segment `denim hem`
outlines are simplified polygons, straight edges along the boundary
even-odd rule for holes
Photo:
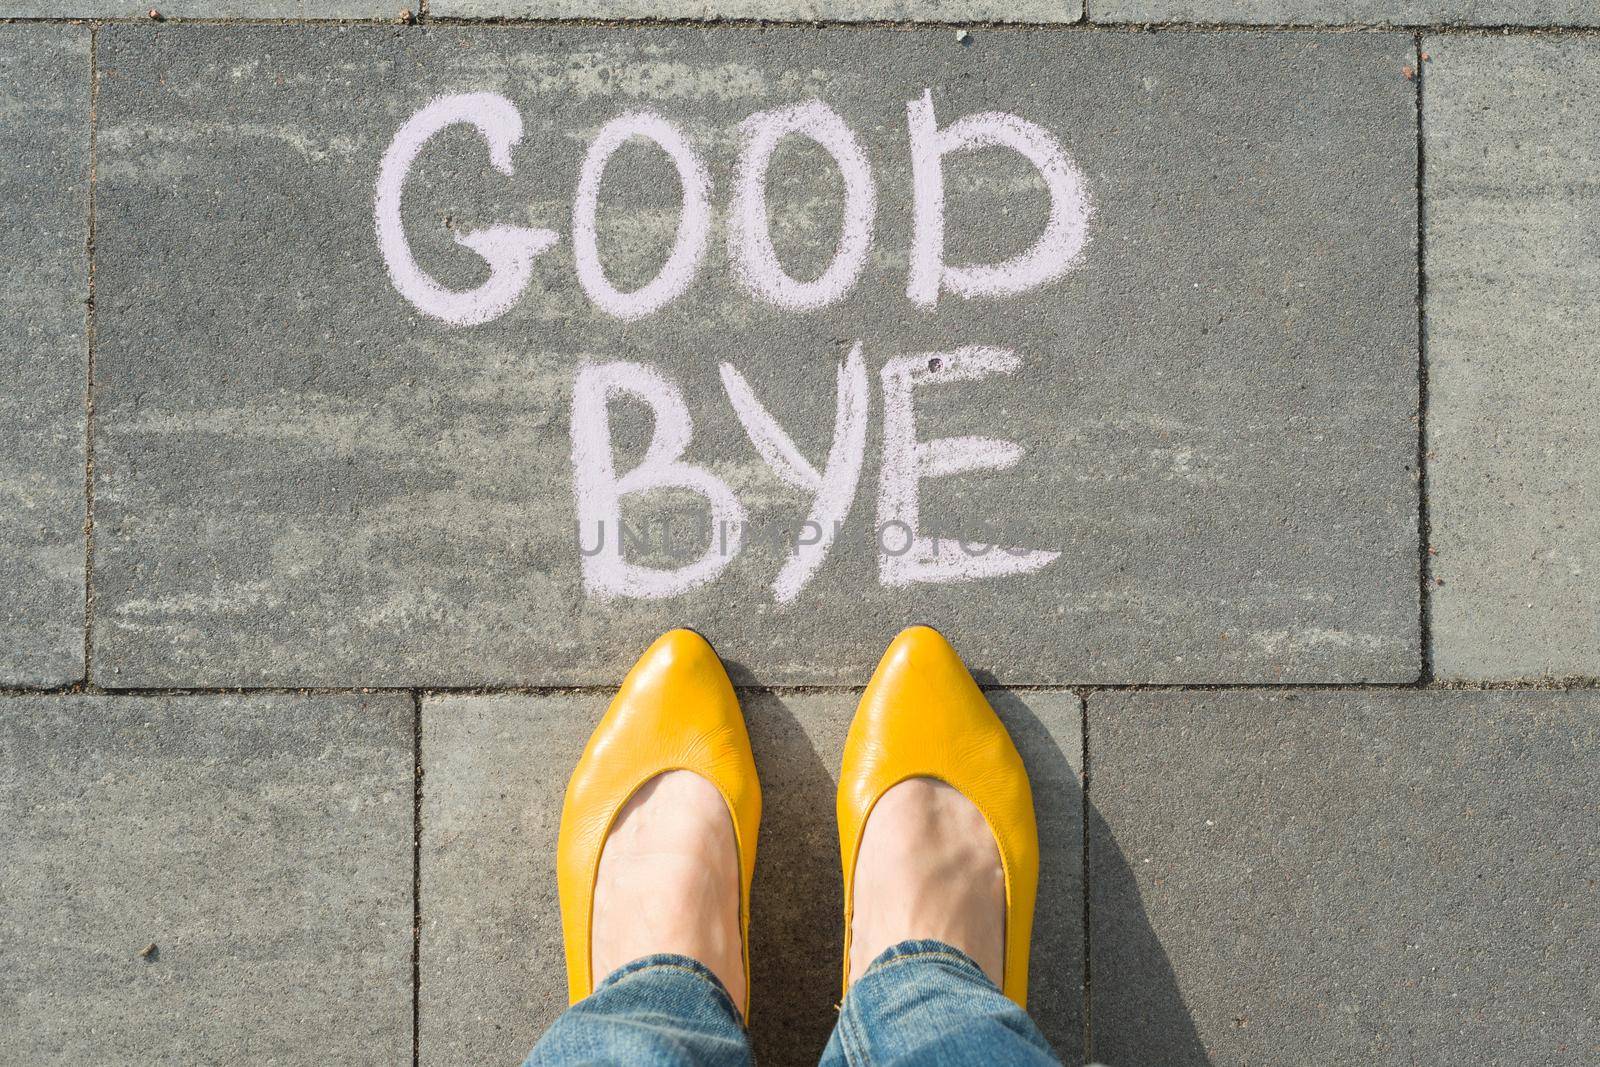
[[[891,946],[874,959],[864,976],[913,960],[937,957],[949,960],[962,970],[993,988],[999,988],[972,958],[954,946],[934,939],[909,939]]]
[[[685,973],[709,985],[716,996],[743,1029],[744,1025],[743,1011],[733,1001],[727,989],[713,971],[699,961],[691,957],[668,953],[657,953],[634,960],[616,969],[595,986],[592,995],[634,974],[652,970],[667,970]]]

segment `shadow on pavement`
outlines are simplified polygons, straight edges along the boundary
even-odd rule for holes
[[[1091,1047],[1096,1061],[1110,1067],[1209,1067],[1211,1062],[1180,992],[1174,970],[1145,913],[1135,875],[1111,831],[1093,803],[1093,754],[1091,741],[1089,790],[1086,807],[1090,898],[1093,918],[1090,981],[1092,994]]]
[[[1171,964],[1147,920],[1133,870],[1091,800],[1085,811],[1079,786],[1080,714],[1077,698],[1068,692],[990,690],[988,694],[1028,765],[1040,828],[1041,868],[1030,977],[1030,1010],[1068,1067],[1084,1063],[1087,1030],[1095,1060],[1112,1067],[1197,1067],[1211,1064],[1182,997]],[[762,777],[764,811],[752,908],[752,1031],[758,1063],[771,1067],[816,1064],[837,1018],[842,948],[842,892],[834,811],[837,765],[858,695],[853,689],[794,695],[747,691],[740,693]],[[1083,862],[1095,916],[1093,958],[1087,965],[1093,996],[1092,1024],[1085,1027]]]
[[[836,764],[856,698],[854,692],[807,700],[804,725],[781,694],[740,693],[762,779],[763,807],[751,919],[752,993],[751,1028],[757,1062],[767,1067],[816,1064],[837,1019],[835,1006],[840,995],[842,943],[842,889],[834,808]]]

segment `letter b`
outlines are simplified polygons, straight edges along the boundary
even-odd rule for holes
[[[692,434],[692,419],[677,387],[651,366],[621,361],[580,367],[576,377],[571,414],[572,461],[580,541],[593,529],[600,540],[597,552],[581,556],[585,593],[598,598],[625,597],[655,599],[677,596],[716,577],[739,554],[745,513],[741,502],[726,483],[706,468],[681,461]],[[684,489],[702,496],[708,504],[708,546],[699,559],[679,568],[647,567],[624,560],[621,539],[612,532],[621,530],[621,503],[625,496],[655,489]],[[610,426],[610,401],[619,394],[631,397],[649,407],[653,420],[652,436],[643,459],[629,472],[617,475]]]

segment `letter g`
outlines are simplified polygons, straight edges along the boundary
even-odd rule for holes
[[[423,313],[456,326],[487,323],[510,309],[530,281],[533,260],[559,238],[553,230],[500,224],[453,234],[455,241],[480,256],[490,267],[490,277],[475,289],[460,291],[445,288],[423,271],[411,253],[402,222],[401,205],[404,183],[425,142],[448,126],[466,122],[476,127],[488,145],[491,165],[509,177],[513,172],[510,150],[522,139],[522,122],[514,104],[498,93],[469,93],[437,97],[414,114],[398,130],[384,156],[377,181],[374,220],[384,262],[396,290]]]

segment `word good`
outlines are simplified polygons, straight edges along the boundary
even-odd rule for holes
[[[1012,296],[1057,280],[1081,259],[1091,208],[1082,176],[1051,132],[1009,113],[972,113],[940,129],[930,90],[906,105],[911,154],[914,229],[906,294],[913,303],[931,309],[944,291],[966,298]],[[836,112],[819,99],[753,114],[742,123],[727,229],[728,252],[738,282],[755,300],[794,311],[821,309],[846,297],[858,279],[872,250],[878,193],[869,161],[855,133]],[[578,174],[571,218],[572,247],[579,284],[592,304],[620,320],[635,320],[661,310],[689,288],[700,269],[710,240],[712,182],[702,158],[677,125],[653,111],[633,111],[609,120],[592,139]],[[422,313],[459,327],[487,322],[511,310],[531,282],[534,260],[561,240],[552,229],[503,224],[453,233],[454,241],[481,257],[491,270],[487,281],[467,291],[445,288],[423,270],[413,256],[401,219],[404,185],[428,140],[453,125],[471,125],[485,141],[489,162],[507,177],[515,173],[511,152],[524,136],[521,116],[514,104],[496,92],[440,96],[403,123],[382,159],[373,213],[381,251],[394,287]],[[943,160],[951,154],[986,147],[1009,148],[1031,163],[1050,196],[1049,218],[1030,248],[998,264],[951,265],[944,262],[945,226]],[[620,291],[608,280],[596,242],[601,182],[612,153],[633,138],[651,142],[665,154],[677,171],[682,193],[673,248],[653,280],[629,292]],[[766,198],[768,166],[780,141],[791,134],[811,139],[829,153],[843,178],[843,222],[832,260],[816,279],[802,282],[786,273],[772,244]]]

